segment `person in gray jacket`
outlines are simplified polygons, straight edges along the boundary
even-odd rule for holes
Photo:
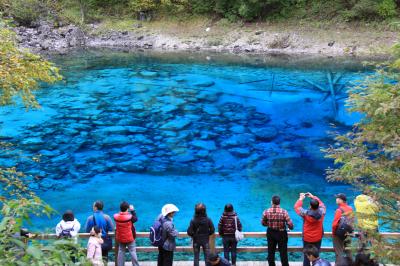
[[[173,266],[173,254],[176,247],[176,242],[175,240],[179,233],[175,228],[173,222],[173,218],[176,212],[180,210],[173,204],[167,204],[162,207],[160,218],[162,225],[162,236],[163,242],[162,246],[158,247],[159,252],[157,266]]]

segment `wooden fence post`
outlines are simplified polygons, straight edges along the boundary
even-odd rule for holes
[[[115,232],[114,243],[115,241],[114,252],[114,257],[115,255],[114,261],[116,266],[118,266],[118,253],[119,247],[118,242],[116,237],[116,233]]]
[[[210,236],[209,241],[210,251],[211,253],[215,253],[216,249],[216,234],[214,234]]]

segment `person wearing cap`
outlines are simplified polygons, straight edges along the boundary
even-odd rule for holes
[[[288,213],[285,209],[280,208],[280,196],[274,195],[271,201],[271,208],[264,210],[261,221],[262,225],[267,227],[268,255],[268,262],[269,266],[275,266],[275,256],[276,246],[278,245],[281,261],[282,266],[289,266],[287,248],[288,241],[287,226],[289,229],[293,229],[293,223]]]
[[[180,210],[173,204],[167,204],[162,207],[161,213],[158,219],[161,220],[162,226],[162,238],[164,242],[162,246],[158,247],[159,253],[158,255],[157,266],[173,266],[173,257],[174,251],[176,247],[176,238],[179,234],[175,227],[173,223],[173,218],[176,212]]]
[[[209,256],[208,261],[210,265],[215,266],[229,266],[233,265],[226,259],[221,257],[219,257],[219,255],[215,253],[211,253]]]
[[[343,240],[343,239],[335,235],[335,233],[339,225],[340,220],[343,215],[351,217],[353,215],[353,211],[352,207],[347,204],[347,198],[345,194],[341,193],[335,195],[336,203],[338,206],[337,210],[335,211],[334,218],[332,225],[332,232],[333,246],[335,251],[336,259],[336,263],[338,263],[339,259],[345,256],[351,260],[352,256],[351,251],[349,247],[351,243],[351,239],[347,238]]]
[[[306,192],[308,193],[300,193],[299,198],[294,207],[297,214],[303,218],[303,246],[304,248],[309,245],[312,245],[316,247],[318,251],[320,250],[323,234],[323,223],[326,211],[326,208],[324,204],[318,197],[311,194],[312,193]],[[310,197],[310,209],[305,209],[302,207],[303,201],[306,197]],[[303,266],[309,266],[310,262],[308,256],[304,255]]]

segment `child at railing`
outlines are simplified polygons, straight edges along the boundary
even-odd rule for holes
[[[88,241],[87,250],[87,257],[93,265],[98,266],[102,266],[104,265],[102,261],[102,253],[101,244],[103,244],[103,240],[101,237],[101,230],[98,226],[94,226],[90,233],[90,237]]]

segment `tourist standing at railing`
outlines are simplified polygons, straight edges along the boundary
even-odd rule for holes
[[[107,264],[108,260],[108,252],[113,248],[112,239],[108,234],[108,233],[113,231],[114,226],[111,217],[103,213],[104,205],[102,201],[96,201],[93,205],[93,215],[89,216],[86,221],[85,230],[88,233],[90,233],[94,226],[98,226],[101,230],[101,236],[103,240],[103,244],[101,246],[103,259]]]
[[[326,211],[326,208],[323,202],[317,197],[308,192],[309,193],[301,193],[294,207],[297,214],[303,218],[303,246],[304,248],[309,245],[312,245],[316,247],[318,251],[320,250],[323,234],[323,223]],[[306,197],[310,197],[310,209],[303,209],[303,201]],[[307,256],[304,254],[303,266],[310,266],[310,262]]]
[[[229,255],[231,252],[231,259],[232,265],[236,265],[237,249],[237,245],[238,241],[236,240],[235,233],[236,230],[242,231],[242,225],[239,218],[234,209],[232,204],[226,204],[222,215],[219,221],[218,227],[219,235],[222,237],[223,241],[224,258],[229,261]]]
[[[213,222],[207,216],[206,210],[206,206],[202,203],[198,203],[195,207],[195,213],[193,218],[191,221],[189,226],[187,230],[187,234],[192,238],[193,242],[194,258],[194,266],[199,266],[200,254],[200,248],[203,248],[204,258],[206,265],[209,265],[208,260],[208,256],[210,252],[209,237],[215,233],[215,230]]]
[[[63,215],[61,221],[57,224],[56,229],[56,234],[58,238],[73,238],[76,243],[77,243],[77,239],[79,231],[81,226],[79,222],[74,216],[73,212],[71,210],[67,210]]]
[[[304,250],[304,257],[307,257],[309,261],[310,261],[312,266],[331,266],[331,263],[328,261],[319,257],[319,249],[314,245],[307,245]]]
[[[158,218],[161,222],[162,226],[162,238],[163,242],[161,246],[158,247],[159,252],[157,266],[173,266],[173,257],[176,246],[176,238],[179,234],[175,227],[173,223],[173,216],[180,210],[173,204],[167,204],[162,207],[161,213]]]
[[[275,254],[277,244],[280,255],[281,261],[282,266],[289,266],[287,248],[288,241],[287,226],[289,229],[293,229],[293,223],[288,213],[285,209],[280,208],[280,197],[276,195],[272,197],[271,208],[264,210],[261,221],[262,225],[267,227],[268,254],[268,262],[269,266],[275,266]]]
[[[120,213],[114,214],[114,218],[116,225],[116,240],[118,243],[118,252],[117,265],[121,266],[125,265],[125,252],[127,247],[131,256],[132,266],[139,266],[138,260],[136,252],[136,242],[135,240],[136,236],[136,232],[134,224],[138,219],[133,205],[131,205],[127,202],[123,201],[120,205]]]
[[[335,212],[334,219],[332,225],[332,232],[333,246],[335,251],[336,259],[335,265],[336,264],[345,257],[347,259],[351,261],[352,260],[351,245],[351,238],[345,235],[346,236],[339,235],[339,228],[342,232],[346,230],[341,230],[351,227],[352,220],[354,215],[352,207],[347,204],[347,199],[345,194],[340,193],[335,195],[338,208]]]
[[[104,240],[102,239],[101,228],[97,226],[93,226],[90,232],[90,237],[88,241],[87,250],[87,258],[91,263],[94,266],[103,266],[104,264],[102,260],[102,249],[101,245],[103,244]]]

